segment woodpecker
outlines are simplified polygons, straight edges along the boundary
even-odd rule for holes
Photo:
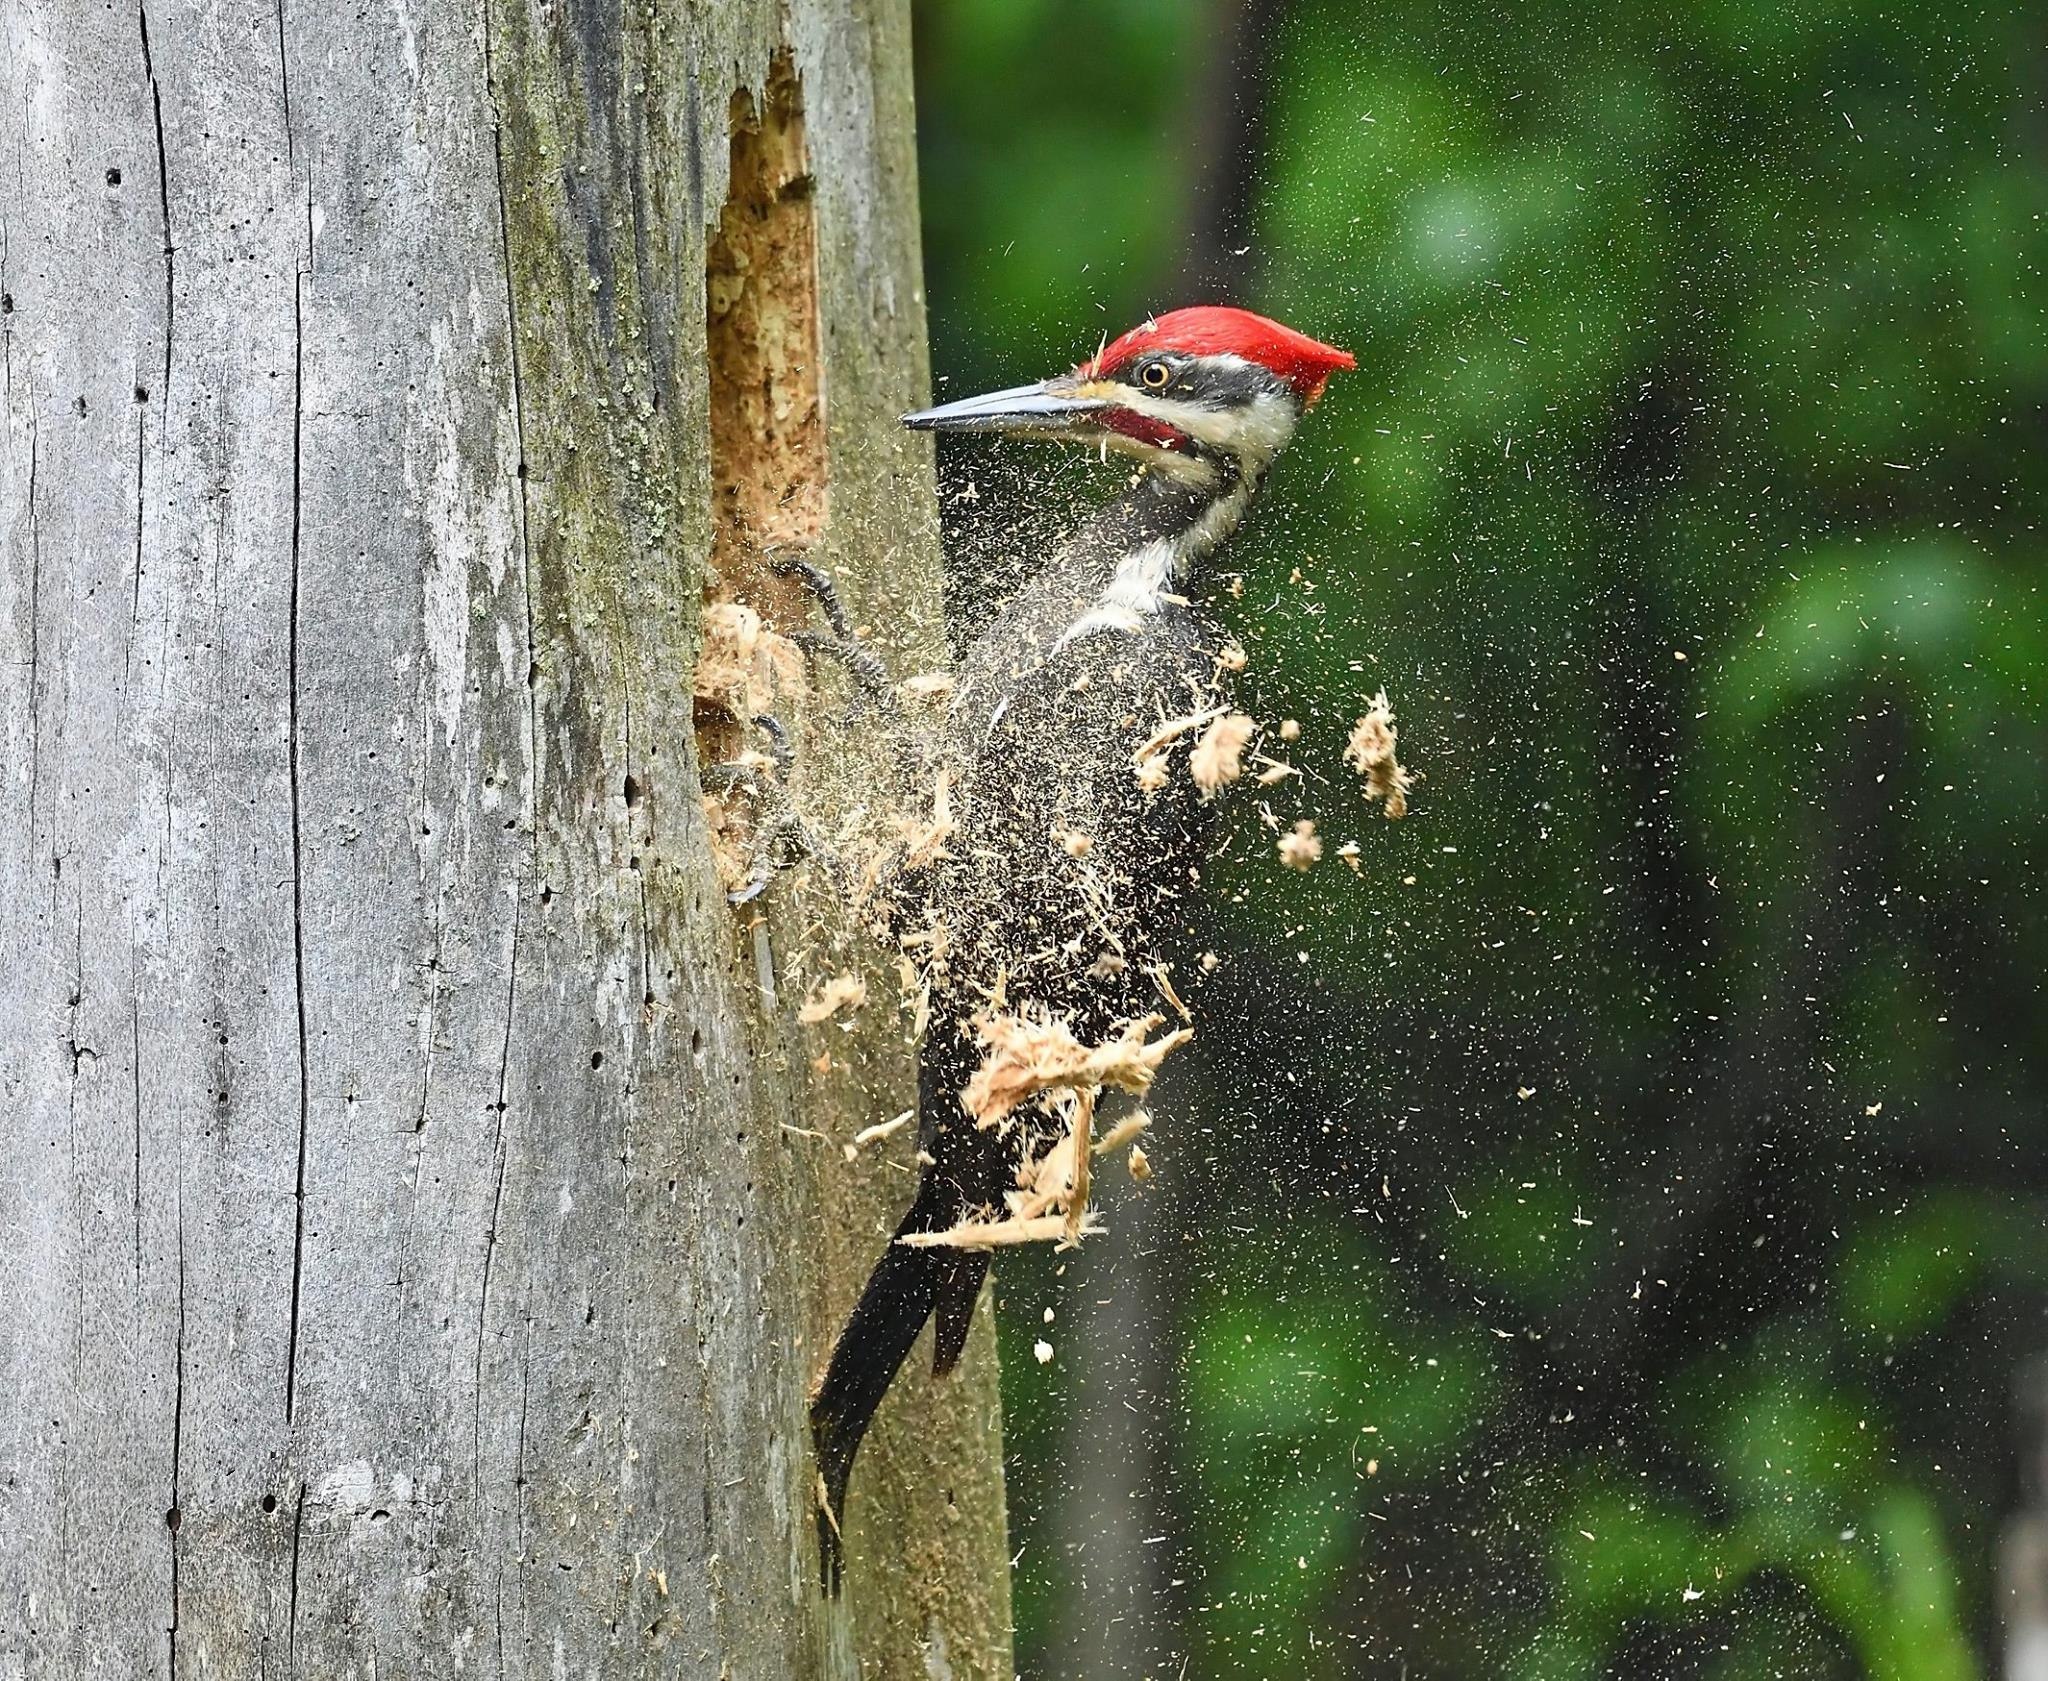
[[[936,1317],[933,1374],[945,1377],[961,1357],[989,1260],[988,1248],[915,1246],[903,1240],[1003,1217],[1021,1167],[1046,1145],[1047,1118],[1034,1114],[998,1126],[976,1121],[961,1096],[983,1058],[973,1022],[988,1003],[1067,1027],[1081,1044],[1095,1044],[1158,1007],[1160,950],[1180,927],[1200,856],[1205,806],[1189,777],[1141,777],[1132,754],[1163,722],[1217,703],[1229,639],[1203,599],[1217,553],[1239,527],[1275,459],[1334,372],[1356,366],[1351,355],[1246,310],[1197,306],[1159,315],[1108,343],[1069,374],[904,415],[906,428],[1082,443],[1120,466],[1124,482],[974,636],[960,663],[940,748],[941,774],[951,779],[955,827],[942,857],[895,885],[898,913],[937,931],[919,1073],[920,1187],[837,1341],[810,1412],[821,1485],[818,1527],[824,1588],[837,1594],[842,1566],[840,1524],[853,1458],[876,1408],[927,1320]]]

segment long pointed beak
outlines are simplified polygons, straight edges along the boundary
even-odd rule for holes
[[[1073,422],[1109,406],[1102,399],[1078,396],[1062,388],[1062,381],[1049,381],[976,396],[906,414],[900,420],[908,429],[1027,433],[1057,435],[1073,430]]]

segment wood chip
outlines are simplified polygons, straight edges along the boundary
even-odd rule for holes
[[[1094,1091],[1082,1091],[1075,1094],[1069,1143],[1070,1181],[1066,1196],[1066,1213],[1063,1242],[1070,1244],[1078,1242],[1091,1188],[1092,1148],[1092,1126],[1096,1105]]]
[[[843,1009],[854,1010],[866,1001],[867,989],[864,980],[854,975],[843,975],[827,979],[814,988],[798,1010],[797,1020],[804,1025],[815,1025],[826,1021]]]
[[[1255,720],[1243,713],[1230,713],[1213,719],[1190,753],[1189,770],[1204,798],[1208,798],[1241,775],[1243,753],[1257,727]]]
[[[778,692],[796,689],[803,681],[803,655],[794,642],[770,628],[755,609],[733,602],[715,602],[705,605],[700,623],[701,645],[693,677],[693,694],[697,699],[720,706],[735,718],[747,718],[774,709]]]
[[[1407,796],[1413,782],[1413,776],[1396,762],[1397,730],[1387,694],[1383,689],[1374,697],[1365,715],[1356,721],[1347,743],[1344,759],[1365,778],[1367,799],[1381,801],[1387,818],[1398,819],[1407,812]]]
[[[1154,1014],[1124,1024],[1116,1036],[1099,1045],[1082,1044],[1064,1020],[1018,1015],[993,1008],[977,1016],[972,1023],[985,1057],[961,1094],[962,1107],[983,1127],[1002,1127],[1025,1102],[1034,1101],[1067,1124],[1044,1151],[1017,1164],[1017,1189],[1006,1194],[1008,1219],[967,1222],[945,1234],[916,1234],[902,1241],[978,1248],[1051,1239],[1070,1246],[1093,1229],[1088,1208],[1094,1140],[1092,1130],[1098,1099],[1105,1086],[1143,1096],[1166,1055],[1193,1036],[1186,1028],[1152,1039],[1163,1018]],[[1135,1137],[1150,1123],[1141,1113],[1112,1131],[1111,1148]]]
[[[1315,825],[1312,820],[1304,819],[1295,823],[1291,831],[1281,836],[1277,843],[1280,860],[1286,867],[1299,871],[1307,871],[1322,857],[1323,843],[1315,832]]]

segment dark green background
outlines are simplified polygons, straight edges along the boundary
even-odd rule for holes
[[[1604,6],[1157,0],[920,0],[918,87],[934,366],[952,395],[1054,372],[1145,314],[1189,301],[1240,301],[1358,353],[1281,464],[1231,566],[1257,716],[1301,719],[1304,781],[1265,798],[1362,847],[1363,870],[1280,871],[1251,794],[1210,883],[1218,976],[1160,1125],[1153,1191],[1111,1190],[1113,1237],[1076,1255],[1005,1258],[1001,1293],[1022,1667],[1026,1676],[1866,1677],[1945,1681],[2000,1673],[2004,1526],[2048,1503],[2023,1470],[2048,1330],[2044,900],[2035,880],[2048,761],[2042,561],[2048,27],[2020,9],[1714,0],[1663,12]],[[1403,824],[1370,814],[1337,756],[1364,698],[1384,683],[1421,784]],[[977,499],[955,528],[988,549],[991,509],[1076,488],[1083,465],[969,450],[946,459]]]

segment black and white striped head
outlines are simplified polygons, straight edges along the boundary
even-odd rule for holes
[[[1259,472],[1288,441],[1300,417],[1319,397],[1333,372],[1356,366],[1353,356],[1249,311],[1223,307],[1194,307],[1157,316],[1108,344],[1070,374],[905,415],[904,425],[921,430],[965,430],[1077,441],[1118,450],[1169,472],[1204,474],[1223,458],[1248,471]]]

